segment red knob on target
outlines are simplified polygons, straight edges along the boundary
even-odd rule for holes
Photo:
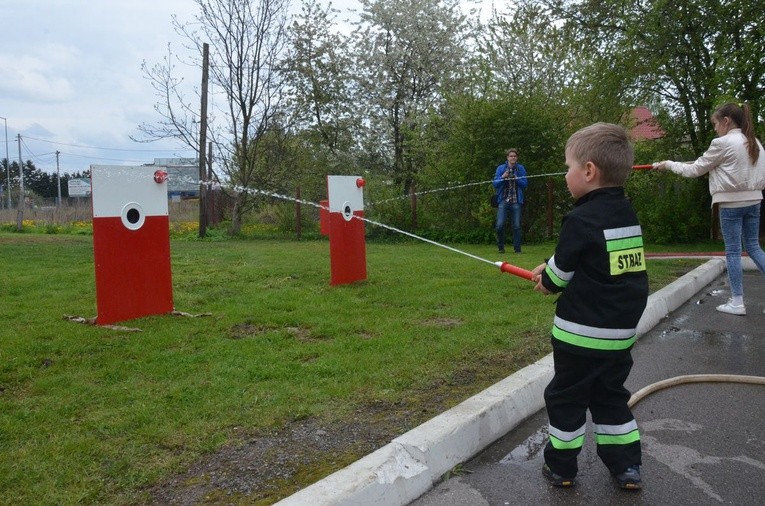
[[[363,178],[360,178],[356,179],[356,184],[357,188],[361,188],[365,186],[365,181]]]
[[[154,172],[154,181],[159,184],[160,184],[166,181],[168,177],[168,173],[166,171],[162,170],[158,170]]]

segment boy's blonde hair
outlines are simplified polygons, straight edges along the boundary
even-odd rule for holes
[[[600,122],[581,129],[574,133],[568,140],[565,149],[572,157],[583,165],[590,161],[600,169],[601,177],[601,183],[605,185],[622,186],[626,181],[631,172],[634,159],[634,152],[625,129],[618,125]]]

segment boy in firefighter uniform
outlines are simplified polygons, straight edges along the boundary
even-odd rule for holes
[[[648,285],[641,228],[634,210],[625,197],[623,186],[631,171],[634,155],[626,131],[617,125],[597,123],[573,133],[566,145],[565,154],[568,170],[565,177],[568,189],[576,201],[573,210],[564,217],[557,246],[552,257],[532,271],[535,289],[547,295],[559,293],[552,331],[554,377],[545,390],[545,402],[549,420],[549,438],[544,451],[543,475],[555,486],[568,487],[574,485],[577,472],[577,459],[584,442],[587,408],[591,413],[598,455],[622,489],[641,489],[641,448],[637,424],[628,406],[630,395],[624,384],[633,364],[630,351],[636,339],[636,328],[647,303]]]

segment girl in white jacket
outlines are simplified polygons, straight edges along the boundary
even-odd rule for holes
[[[713,140],[705,153],[693,163],[665,161],[654,164],[654,168],[662,170],[668,169],[677,174],[687,177],[698,177],[709,173],[709,190],[712,197],[712,204],[718,203],[721,228],[725,244],[728,277],[731,291],[731,299],[725,304],[717,306],[717,311],[737,315],[746,315],[743,299],[743,278],[741,265],[742,241],[746,250],[762,274],[765,275],[765,255],[759,243],[760,208],[765,186],[765,152],[761,143],[755,138],[753,122],[748,104],[728,103],[716,109],[711,118],[717,137]]]

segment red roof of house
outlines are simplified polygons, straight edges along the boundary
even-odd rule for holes
[[[634,108],[631,112],[630,124],[634,126],[630,129],[630,134],[633,140],[653,140],[664,136],[664,132],[647,107],[638,106]]]

